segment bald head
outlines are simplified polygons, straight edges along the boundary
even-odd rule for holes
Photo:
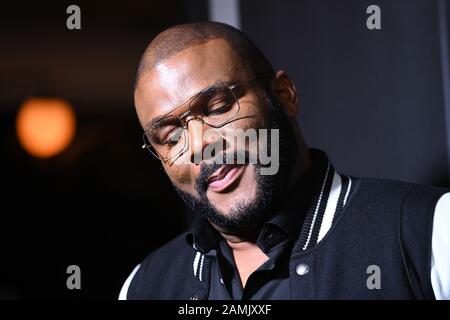
[[[136,85],[144,73],[152,68],[159,63],[173,56],[183,50],[215,39],[222,39],[226,41],[235,52],[239,58],[242,65],[248,67],[250,72],[255,73],[274,71],[272,66],[258,48],[247,36],[237,29],[225,24],[216,22],[199,22],[197,23],[184,24],[174,26],[162,32],[153,39],[146,49],[141,59],[138,69],[136,80]]]

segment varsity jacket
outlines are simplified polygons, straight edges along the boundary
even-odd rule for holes
[[[290,295],[292,299],[435,299],[431,278],[433,217],[437,201],[450,190],[424,185],[380,179],[351,177],[338,174],[329,163],[314,201],[311,205],[290,256],[289,271]],[[210,258],[190,241],[186,232],[150,254],[135,269],[127,280],[121,293],[123,299],[207,299],[210,279]]]

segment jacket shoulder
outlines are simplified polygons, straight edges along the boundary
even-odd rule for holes
[[[182,291],[183,287],[189,288],[191,282],[195,282],[195,278],[191,269],[192,262],[196,253],[192,246],[190,246],[186,238],[187,233],[183,233],[149,254],[141,263],[138,270],[131,281],[127,293],[127,299],[187,299],[190,293]]]
[[[434,299],[433,289],[431,283],[431,274],[433,222],[437,203],[442,196],[450,191],[447,189],[429,185],[382,179],[364,178],[361,182],[365,190],[365,194],[375,201],[380,202],[385,204],[384,208],[396,206],[398,209],[398,220],[396,226],[397,239],[400,250],[403,263],[410,286],[416,298],[421,299]],[[386,200],[379,199],[384,197]]]
[[[411,201],[411,199],[415,199],[419,201],[430,197],[434,197],[450,191],[446,189],[429,185],[403,181],[379,178],[357,178],[353,177],[356,181],[357,187],[361,192],[365,192],[368,196],[375,196],[379,197],[382,193],[386,197],[393,196],[391,197],[397,196],[398,199],[402,201]]]

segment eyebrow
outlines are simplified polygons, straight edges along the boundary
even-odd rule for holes
[[[240,81],[220,81],[222,82],[217,82],[199,91],[190,97],[173,108],[167,112],[165,114],[154,117],[153,119],[149,121],[145,127],[145,131],[149,130],[156,127],[159,123],[160,122],[172,112],[187,102],[196,97],[200,94],[204,92],[210,91],[217,90],[220,85],[224,85],[224,84],[230,87],[234,85],[239,85]]]
[[[149,121],[145,127],[145,131],[149,130],[153,128],[155,128],[159,121],[160,122],[165,116],[166,115],[162,115],[158,116]]]

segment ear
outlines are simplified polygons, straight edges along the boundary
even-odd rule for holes
[[[297,91],[295,86],[288,76],[285,71],[279,69],[276,73],[271,85],[273,93],[274,93],[281,105],[285,113],[290,117],[296,118],[299,109],[298,96]]]

